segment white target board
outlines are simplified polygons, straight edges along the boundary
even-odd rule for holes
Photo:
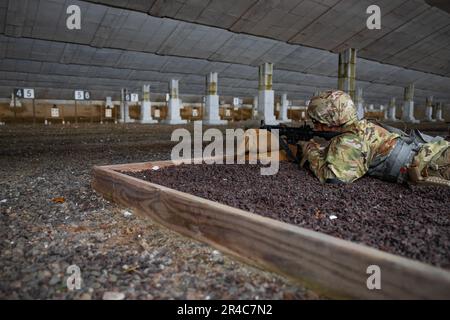
[[[231,115],[231,110],[230,109],[226,109],[225,111],[225,115],[226,117],[230,117]]]
[[[59,118],[60,115],[59,108],[51,108],[51,117],[54,118]]]
[[[112,110],[113,109],[107,108],[105,110],[105,117],[108,118],[112,118]]]
[[[193,109],[192,111],[192,115],[193,117],[197,117],[199,114],[197,109]]]
[[[160,118],[161,114],[160,115],[160,110],[158,109],[157,108],[154,112],[154,117],[156,118]]]

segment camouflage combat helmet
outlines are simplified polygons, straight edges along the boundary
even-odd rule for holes
[[[353,102],[350,96],[345,92],[337,90],[323,91],[318,95],[313,97],[310,101],[307,112],[310,118],[323,124],[330,126],[340,126],[349,125],[357,121],[357,113]]]

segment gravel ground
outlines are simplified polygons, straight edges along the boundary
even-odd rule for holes
[[[87,124],[76,127],[55,127],[7,126],[0,129],[0,299],[100,299],[104,298],[149,299],[316,299],[321,297],[314,292],[293,284],[278,276],[236,262],[210,247],[180,236],[149,221],[143,221],[121,208],[104,200],[90,188],[92,165],[102,165],[168,159],[171,146],[170,137],[173,127],[132,125],[128,126],[97,125],[93,126]],[[71,265],[77,265],[81,271],[82,283],[81,290],[69,291],[66,285],[67,267]]]
[[[367,177],[363,178],[352,184],[340,185],[321,185],[311,173],[291,163],[282,163],[279,171],[276,176],[261,176],[259,165],[185,165],[167,168],[157,171],[147,171],[131,174],[149,181],[255,213],[352,241],[365,244],[382,250],[450,269],[450,189],[443,187],[408,187]]]

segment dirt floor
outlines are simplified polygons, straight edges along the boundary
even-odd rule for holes
[[[344,239],[365,244],[385,251],[450,269],[450,189],[443,187],[409,187],[365,177],[352,184],[340,185],[321,185],[311,173],[291,163],[282,163],[279,172],[273,176],[261,176],[259,165],[186,165],[166,168],[156,171],[145,171],[131,175],[165,186],[265,216],[321,232]]]
[[[108,291],[111,298],[143,299],[317,299],[318,295],[271,273],[267,273],[232,260],[206,245],[187,239],[149,222],[140,220],[125,210],[102,199],[90,186],[92,166],[168,159],[172,145],[170,135],[174,127],[128,125],[130,126],[92,125],[85,124],[79,127],[45,126],[0,126],[0,299],[101,299]],[[81,290],[69,291],[66,285],[69,265],[77,265],[81,271],[82,283]]]

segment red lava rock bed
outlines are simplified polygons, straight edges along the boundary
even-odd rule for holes
[[[440,187],[409,187],[365,177],[352,184],[338,185],[322,185],[309,171],[298,168],[294,163],[281,163],[279,172],[273,176],[260,176],[260,165],[185,165],[169,167],[155,171],[144,171],[127,174],[144,180],[248,211],[264,216],[317,231],[336,237],[371,246],[387,252],[414,259],[450,270],[450,188]],[[332,214],[338,217],[331,221]]]

